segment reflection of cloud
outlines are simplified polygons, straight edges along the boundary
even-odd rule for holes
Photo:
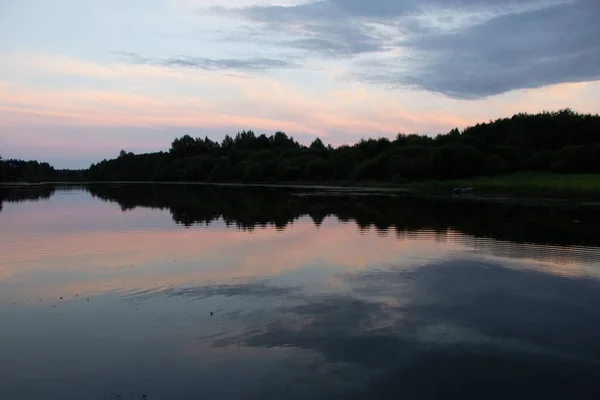
[[[307,298],[307,303],[291,306],[280,310],[284,316],[262,327],[253,327],[252,333],[218,340],[215,344],[220,345],[240,344],[252,347],[280,347],[289,346],[318,351],[328,362],[350,362],[375,367],[383,363],[392,348],[398,346],[402,339],[382,330],[378,333],[375,329],[371,334],[360,334],[377,326],[381,319],[386,317],[384,305],[344,296],[318,298]]]
[[[305,393],[334,387],[340,398],[396,398],[401,394],[409,398],[439,398],[439,393],[451,393],[453,398],[508,398],[535,390],[535,395],[573,397],[599,386],[600,348],[595,344],[600,331],[600,311],[595,305],[600,299],[600,282],[576,276],[581,269],[573,268],[571,277],[519,262],[464,260],[473,257],[474,239],[455,231],[375,229],[381,219],[361,219],[361,214],[345,214],[348,220],[358,219],[374,228],[360,231],[355,223],[344,223],[327,216],[317,229],[307,215],[282,231],[270,226],[249,232],[224,227],[223,220],[187,229],[173,224],[168,212],[140,208],[122,213],[118,205],[55,194],[50,202],[13,204],[2,216],[18,216],[3,227],[21,223],[20,227],[0,234],[0,283],[10,283],[0,293],[2,300],[31,299],[27,306],[41,307],[49,297],[81,302],[93,294],[110,293],[120,301],[134,300],[154,319],[168,314],[174,324],[165,336],[176,341],[187,361],[193,354],[204,367],[210,352],[216,362],[231,363],[240,348],[254,362],[279,353],[277,368],[295,365],[303,378],[311,382],[311,389],[298,389],[295,373],[275,374],[283,390],[293,386],[300,398],[316,398]],[[481,251],[486,255],[501,247],[498,256],[535,258],[537,253],[554,253],[567,259],[573,254],[570,248],[518,245],[486,239]],[[254,221],[265,215],[237,213]],[[67,211],[76,218],[61,218]],[[573,257],[575,265],[586,259]],[[264,387],[272,389],[268,378]]]
[[[318,286],[339,292],[344,291],[344,282],[335,275],[341,271],[356,271],[393,264],[409,268],[430,259],[461,257],[460,252],[474,250],[487,257],[491,254],[503,260],[517,259],[520,268],[535,269],[567,276],[596,276],[593,267],[599,259],[593,248],[552,247],[475,238],[455,230],[430,231],[418,229],[418,224],[409,230],[389,227],[359,231],[354,223],[341,223],[337,218],[327,217],[318,230],[310,218],[300,218],[282,232],[271,226],[244,233],[234,227],[224,228],[221,219],[206,227],[195,226],[185,230],[171,225],[167,210],[160,214],[156,211],[142,208],[123,214],[116,205],[83,201],[77,204],[50,202],[37,204],[20,214],[2,212],[5,223],[16,226],[11,232],[1,235],[0,279],[18,283],[31,277],[27,290],[34,295],[49,296],[115,292],[135,293],[145,290],[158,291],[175,287],[189,287],[191,281],[200,284],[223,284],[234,278],[251,279],[273,277],[292,280],[303,274],[314,281],[318,273]],[[51,265],[53,272],[66,278],[50,286],[40,279]],[[364,224],[365,219],[351,213],[344,216],[349,220],[357,218]],[[378,221],[367,217],[365,226]],[[246,215],[251,224],[256,216]],[[62,218],[68,214],[76,218]]]
[[[484,262],[457,260],[426,265],[417,270],[407,271],[393,269],[361,273],[351,277],[357,291],[365,296],[386,294],[397,298],[406,324],[414,326],[427,325],[432,323],[460,327],[479,332],[492,338],[520,340],[539,346],[557,347],[584,356],[589,355],[589,340],[600,332],[600,325],[596,323],[600,317],[600,310],[591,309],[589,305],[600,301],[600,284],[596,279],[582,278],[569,278],[538,271],[513,269],[491,262]],[[574,325],[578,327],[577,332],[570,331]]]
[[[137,300],[146,296],[156,296],[179,297],[192,300],[202,300],[214,296],[222,296],[226,297],[239,296],[265,297],[274,298],[282,296],[289,296],[294,293],[298,292],[298,288],[290,287],[281,287],[269,285],[268,282],[245,282],[237,284],[223,284],[191,287],[175,288],[171,287],[156,291],[136,293],[130,297]]]
[[[432,245],[421,240],[398,241],[393,235],[383,238],[372,232],[361,236],[354,224],[340,224],[334,220],[326,220],[318,231],[311,220],[299,220],[282,232],[273,227],[244,232],[233,227],[225,228],[212,225],[208,228],[203,227],[158,229],[144,221],[154,218],[146,212],[126,213],[133,228],[111,229],[123,215],[115,206],[108,208],[105,204],[85,202],[76,206],[68,204],[47,209],[32,208],[31,213],[19,215],[19,235],[2,234],[0,273],[18,280],[26,277],[43,275],[50,265],[55,273],[71,278],[52,285],[46,285],[42,282],[30,281],[29,288],[51,296],[114,291],[129,292],[146,289],[158,289],[186,285],[190,282],[223,283],[235,278],[256,278],[289,275],[308,266],[334,266],[345,269],[362,269],[375,264],[435,254],[445,254],[453,246]],[[64,227],[60,234],[39,234],[42,227],[46,233],[56,233],[57,227]],[[85,222],[84,226],[70,226],[76,221]],[[63,219],[64,214],[73,214],[77,218]],[[28,240],[22,240],[23,235],[27,235]]]
[[[513,270],[497,264],[458,260],[425,265],[415,271],[391,269],[348,275],[354,290],[346,295],[333,297],[307,296],[304,303],[282,306],[271,311],[272,319],[268,324],[253,325],[245,332],[214,340],[216,346],[240,345],[259,348],[296,347],[318,354],[328,363],[352,363],[364,368],[356,377],[374,398],[396,398],[400,392],[411,398],[437,398],[436,393],[452,394],[455,398],[506,398],[513,394],[534,393],[552,398],[586,394],[600,386],[600,351],[595,343],[600,332],[600,310],[593,306],[600,301],[600,283],[594,280],[568,278],[532,271]],[[377,299],[392,295],[398,301],[392,305]]]

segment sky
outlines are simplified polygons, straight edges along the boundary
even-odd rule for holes
[[[116,157],[121,149],[138,153],[169,149],[172,139],[187,134],[219,140],[244,129],[269,134],[282,130],[306,145],[317,137],[333,145],[350,144],[367,137],[393,137],[398,133],[437,134],[521,112],[556,110],[568,107],[578,112],[599,113],[600,109],[600,0],[295,0],[0,0],[0,154],[4,158],[38,159],[50,162],[60,168],[84,168],[102,159]]]

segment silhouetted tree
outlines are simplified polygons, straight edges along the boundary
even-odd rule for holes
[[[322,151],[326,150],[326,148],[320,138],[316,138],[310,145],[309,148],[314,151]]]

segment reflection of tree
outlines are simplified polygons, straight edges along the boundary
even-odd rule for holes
[[[55,193],[56,189],[54,186],[46,185],[33,185],[29,186],[0,186],[0,213],[3,207],[3,202],[12,203],[16,203],[26,201],[47,200]]]
[[[302,216],[310,216],[318,227],[328,215],[335,216],[343,221],[353,221],[362,229],[373,227],[381,234],[394,229],[399,235],[407,231],[427,230],[445,232],[450,228],[475,236],[520,242],[591,245],[600,243],[600,228],[591,217],[593,213],[581,207],[531,206],[447,199],[431,199],[384,195],[361,196],[355,195],[305,195],[307,190],[258,187],[239,187],[192,185],[96,185],[89,188],[91,194],[107,201],[119,202],[123,210],[139,207],[169,209],[175,222],[182,225],[205,224],[221,219],[227,224],[250,230],[258,226],[273,225],[281,230]]]

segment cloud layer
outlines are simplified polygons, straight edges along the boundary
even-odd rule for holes
[[[426,90],[457,98],[481,98],[523,88],[535,88],[558,83],[600,80],[600,47],[597,39],[600,35],[600,4],[594,0],[574,0],[552,1],[529,0],[523,2],[454,0],[446,1],[429,0],[424,2],[380,0],[326,0],[294,6],[253,6],[219,11],[240,16],[260,27],[264,35],[271,36],[275,33],[294,37],[278,41],[276,45],[307,52],[314,57],[357,58],[349,74],[360,81],[395,87],[408,87]]]

